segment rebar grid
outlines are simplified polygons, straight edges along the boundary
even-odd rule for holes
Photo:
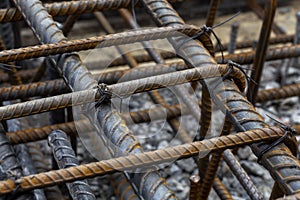
[[[286,130],[276,127],[270,127],[256,111],[253,105],[247,101],[243,92],[248,85],[243,70],[237,66],[215,63],[223,61],[220,55],[213,59],[214,50],[208,33],[197,37],[195,42],[185,37],[192,37],[204,29],[186,24],[166,0],[144,0],[140,1],[157,25],[162,27],[116,33],[100,36],[84,39],[68,40],[63,36],[62,31],[67,34],[81,14],[105,10],[118,10],[124,18],[129,17],[124,8],[130,8],[135,1],[121,0],[107,0],[103,1],[91,0],[49,3],[43,4],[38,0],[30,1],[14,0],[17,8],[0,9],[0,23],[16,21],[24,18],[42,45],[0,51],[0,62],[4,63],[46,56],[64,79],[51,80],[0,88],[2,101],[20,99],[26,102],[0,107],[0,119],[6,120],[79,105],[87,111],[87,116],[91,121],[90,108],[95,108],[88,103],[101,101],[95,109],[97,121],[96,125],[84,120],[6,133],[10,144],[4,139],[5,152],[11,144],[33,142],[47,138],[51,131],[62,129],[73,139],[78,137],[76,127],[80,124],[88,132],[101,127],[109,141],[120,148],[122,152],[112,152],[116,158],[58,170],[54,170],[24,177],[7,177],[0,184],[0,195],[25,191],[75,181],[125,170],[131,170],[128,177],[115,177],[114,181],[121,180],[120,184],[112,183],[115,187],[117,196],[126,199],[176,199],[173,191],[169,190],[165,180],[152,168],[162,163],[183,159],[207,152],[212,152],[212,160],[204,159],[199,167],[204,179],[191,182],[191,199],[207,199],[212,185],[222,199],[232,199],[222,182],[215,176],[222,157],[221,152],[225,151],[226,159],[232,170],[252,199],[262,199],[261,195],[245,173],[231,154],[224,150],[251,144],[254,153],[257,157],[268,144],[262,142],[275,140],[283,135]],[[150,56],[136,56],[128,55],[111,63],[111,67],[126,64],[136,68],[140,62],[154,61],[158,65],[135,70],[122,70],[91,75],[74,52],[96,48],[136,43],[141,41]],[[262,156],[262,165],[267,168],[276,182],[274,186],[279,196],[285,194],[292,195],[300,191],[299,176],[300,162],[295,158],[295,143],[287,140]],[[144,153],[138,141],[125,124],[148,122],[165,117],[175,132],[180,133],[181,140],[188,144]],[[200,79],[202,86],[202,98],[193,105],[187,100],[184,104],[168,105],[155,89],[193,82],[194,89]],[[121,99],[126,96],[151,90],[150,96],[154,101],[164,107],[120,114],[110,104],[110,97]],[[218,104],[226,116],[240,133],[205,140],[211,121],[211,103]],[[262,102],[300,95],[299,84],[294,84],[275,89],[259,91],[253,103]],[[201,130],[199,138],[204,141],[193,142],[186,130],[182,129],[177,118],[182,115],[192,114],[196,119],[200,115],[198,106],[201,106]],[[300,45],[270,48],[262,47],[266,60],[273,60],[300,56]],[[258,50],[225,55],[225,62],[232,60],[241,64],[257,63],[261,71],[264,61]],[[165,58],[176,58],[176,54],[155,52],[147,41],[167,38],[184,62],[165,63]],[[280,35],[275,38],[268,39],[272,23],[272,13],[265,12],[269,24],[262,27],[268,30],[262,33],[261,44],[274,44],[291,42],[295,35]],[[207,16],[207,25],[212,26],[220,1],[211,1],[210,11]],[[23,70],[18,72],[14,69],[14,75],[20,77],[25,82],[34,75],[37,70]],[[50,15],[55,16],[69,15],[61,31]],[[98,88],[95,79],[101,83],[106,83],[109,96]],[[76,160],[74,152],[68,153],[71,147],[69,143],[66,152],[59,147],[57,150]],[[253,42],[246,41],[235,44],[237,48],[246,48],[251,46]],[[12,82],[12,75],[2,74],[0,82]],[[188,92],[179,91],[184,99],[189,99]],[[134,28],[139,28],[131,16],[130,23]],[[96,18],[101,21],[101,14],[95,12]],[[260,71],[254,80],[259,80],[261,76]],[[91,193],[84,187],[82,193]],[[221,79],[222,89],[217,88]],[[144,173],[135,173],[150,168]],[[107,30],[114,30],[106,24]],[[41,99],[29,99],[33,97],[41,97]],[[119,47],[121,54],[125,50]],[[166,116],[160,115],[166,110]],[[77,195],[71,189],[71,195]],[[126,73],[126,80],[121,78]],[[56,159],[61,159],[57,153]],[[291,142],[294,146],[288,146]]]
[[[199,153],[208,152],[216,150],[220,150],[242,146],[256,142],[267,141],[278,138],[284,134],[284,130],[277,127],[273,127],[269,128],[258,129],[226,136],[210,139],[174,147],[167,148],[163,150],[159,150],[120,157],[105,161],[101,161],[75,167],[71,167],[64,169],[56,170],[20,178],[15,181],[11,179],[3,181],[0,181],[0,188],[2,188],[0,195],[9,193],[14,191],[14,189],[18,186],[20,191],[49,186],[64,182],[70,182],[76,180],[80,180],[85,178],[97,176],[124,170],[133,170],[138,171],[138,169],[149,168],[158,164],[172,161],[198,155]]]

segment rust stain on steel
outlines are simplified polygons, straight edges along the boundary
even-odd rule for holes
[[[0,181],[0,195],[10,193],[14,191],[18,183],[19,187],[19,191],[30,190],[36,188],[45,187],[65,182],[69,182],[82,179],[106,174],[127,169],[137,169],[141,167],[150,167],[157,164],[167,162],[176,159],[181,159],[197,155],[202,152],[221,150],[248,145],[253,143],[275,139],[283,135],[285,131],[281,128],[277,127],[271,127],[269,128],[257,129],[239,133],[227,136],[223,136],[206,140],[191,143],[159,150],[121,157],[108,160],[91,163],[65,169],[55,170],[39,174],[22,177],[15,181],[11,179]]]

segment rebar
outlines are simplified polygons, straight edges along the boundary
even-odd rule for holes
[[[75,155],[75,154],[68,139],[66,134],[62,131],[60,130],[56,130],[51,133],[48,137],[48,142],[51,147],[54,156],[59,168],[65,169],[69,167],[79,166],[79,162]],[[70,193],[73,199],[84,200],[94,200],[96,199],[89,185],[88,185],[86,180],[81,180],[79,181],[75,181],[71,183],[67,184]]]
[[[244,188],[251,199],[261,200],[264,199],[262,194],[258,190],[251,179],[248,175],[240,165],[237,161],[234,156],[230,150],[226,150],[225,152],[224,150],[224,159],[227,164],[231,169],[231,170]]]
[[[276,0],[265,0],[264,16],[263,25],[264,29],[261,29],[259,40],[253,65],[253,70],[251,73],[251,79],[255,82],[250,82],[249,84],[249,88],[247,92],[247,97],[249,101],[254,102],[257,94],[260,81],[262,73],[263,67],[265,61],[266,53],[268,45],[268,41],[270,36],[273,22],[276,10]]]
[[[2,188],[0,195],[6,194],[14,191],[18,183],[19,191],[23,191],[41,187],[45,187],[64,182],[70,182],[76,180],[80,180],[85,178],[97,176],[124,170],[137,169],[146,167],[150,168],[152,166],[157,164],[174,160],[181,159],[197,155],[200,153],[237,147],[263,141],[269,141],[277,138],[283,135],[285,131],[281,128],[275,127],[263,128],[239,133],[232,135],[219,137],[183,145],[166,148],[165,149],[130,155],[103,161],[81,165],[74,167],[70,167],[66,169],[55,170],[25,177],[15,180],[9,179],[4,181],[0,181],[0,188]]]
[[[110,103],[101,104],[101,112],[97,113],[97,118],[99,123],[102,128],[105,135],[114,144],[120,148],[120,152],[124,154],[143,152],[143,151],[140,145],[124,123],[118,113],[113,109],[111,107]],[[40,41],[49,43],[65,41],[66,39],[57,27],[58,26],[53,26],[54,22],[40,2],[38,0],[30,2],[19,1],[15,0],[14,2],[22,13],[28,24],[29,24]],[[73,54],[66,57],[62,60],[55,60],[59,64],[57,68],[62,74],[69,85],[74,91],[85,89],[91,89],[97,85],[86,68],[81,63],[77,55]],[[164,179],[162,179],[158,173],[153,171],[145,174],[131,174],[131,180],[139,189],[139,193],[147,199],[159,198],[176,199],[175,195],[173,193],[168,187]],[[37,27],[37,25],[41,21],[48,22],[43,24],[43,26]],[[112,133],[118,133],[116,138],[111,136]],[[121,141],[120,138],[124,138]]]
[[[238,34],[239,24],[238,22],[234,22],[231,26],[230,39],[230,41],[228,45],[228,52],[229,54],[233,54],[236,48],[237,38]]]
[[[200,199],[199,195],[200,187],[200,176],[196,175],[192,175],[190,178],[190,194],[189,199],[192,200],[198,200]]]
[[[48,4],[44,4],[45,8],[49,14],[53,16],[72,15],[85,13],[97,11],[117,9],[119,8],[126,7],[131,4],[131,0],[123,0],[119,1],[111,0],[106,0],[102,1],[96,0],[80,0],[82,1],[78,1],[68,2],[69,1],[61,2],[57,2]],[[0,12],[0,21],[1,23],[5,22],[9,22],[21,20],[22,18],[22,13],[15,8],[10,8],[8,9],[1,9]]]
[[[257,113],[254,108],[237,89],[232,82],[225,79],[223,83],[226,89],[218,94],[215,94],[214,100],[224,113],[229,114],[234,125],[240,130],[246,130],[269,126],[263,122],[263,118]],[[287,174],[283,168],[274,168],[273,164],[282,159],[286,156],[286,169],[290,169],[292,165],[298,170],[300,169],[294,156],[290,153],[284,155],[275,153],[279,148],[285,149],[285,151],[289,152],[288,148],[282,144],[273,149],[269,153],[273,155],[272,159],[262,163],[271,173],[276,181],[280,182],[283,190],[288,194],[294,193],[300,189],[299,179],[296,176],[292,185],[287,180],[293,176],[290,170]],[[142,2],[153,19],[159,26],[173,26],[185,23],[183,21],[169,3],[163,0],[142,0]],[[216,63],[207,50],[203,48],[203,44],[199,42],[197,43],[192,41],[184,43],[180,48],[180,53],[183,53],[186,62],[196,67],[200,67],[208,63]],[[256,155],[259,155],[266,145],[261,144],[259,145],[252,145],[252,149]],[[179,44],[174,41],[170,41],[176,49],[179,49],[177,46]],[[164,13],[168,13],[168,15],[162,14]],[[286,176],[279,176],[284,174]],[[225,102],[225,105],[222,103]]]
[[[182,26],[165,27],[157,28],[153,28],[141,30],[123,32],[114,34],[88,38],[84,39],[72,40],[67,41],[65,40],[50,44],[46,44],[9,50],[1,51],[0,54],[0,62],[4,63],[21,60],[41,57],[44,56],[55,55],[64,53],[68,53],[90,49],[107,47],[117,45],[126,44],[130,44],[143,41],[151,40],[155,40],[162,39],[175,36],[184,36],[181,34],[185,34],[188,36],[192,36],[201,30],[193,25],[184,25]]]
[[[206,23],[208,30],[185,23],[167,0],[141,0],[137,2],[132,0],[91,0],[44,3],[40,0],[12,0],[17,8],[0,7],[0,26],[16,26],[12,22],[24,19],[42,45],[25,46],[16,38],[9,38],[20,31],[9,28],[5,29],[0,40],[0,63],[17,64],[25,59],[46,57],[36,70],[19,70],[13,67],[11,72],[0,73],[0,83],[10,82],[13,86],[4,85],[0,90],[0,101],[18,100],[14,105],[0,106],[0,118],[5,126],[6,120],[52,111],[60,111],[59,117],[50,116],[50,121],[59,124],[6,132],[0,124],[2,156],[0,164],[0,198],[23,199],[31,196],[42,188],[61,184],[84,183],[78,185],[85,195],[91,196],[91,191],[83,180],[89,178],[113,173],[112,182],[117,198],[126,199],[176,199],[174,192],[170,190],[165,180],[157,171],[162,164],[167,165],[177,160],[192,157],[198,166],[200,178],[191,183],[190,199],[207,199],[212,185],[221,199],[233,199],[227,189],[216,175],[224,150],[225,160],[251,199],[262,199],[263,196],[240,165],[229,149],[249,145],[255,155],[261,159],[259,163],[268,170],[275,182],[270,199],[274,199],[286,195],[296,195],[300,190],[300,165],[297,157],[298,145],[295,136],[289,137],[267,152],[262,153],[271,143],[282,136],[286,130],[281,127],[270,127],[256,111],[254,104],[300,95],[300,84],[293,84],[257,92],[257,88],[239,65],[223,64],[216,63],[223,61],[221,56],[213,56],[221,50],[213,47],[211,31],[220,1],[216,0],[211,1]],[[234,48],[248,48],[253,46],[253,41],[244,41],[227,45],[229,54],[225,56],[225,62],[232,60],[238,64],[254,64],[253,82],[259,83],[264,61],[300,57],[300,45],[296,43],[267,49],[267,44],[292,43],[298,36],[297,32],[293,35],[285,35],[282,28],[273,23],[276,0],[265,0],[265,13],[254,0],[248,0],[249,5],[259,17],[265,17],[257,50],[234,53]],[[143,123],[161,119],[167,120],[177,137],[186,144],[153,151],[144,152],[138,140],[126,126],[135,123]],[[111,156],[96,162],[80,165],[72,148],[76,151],[76,141],[81,135],[76,128],[83,128],[87,135],[92,132],[99,137]],[[73,52],[116,46],[122,57],[110,62],[96,60],[88,64],[95,70],[113,66],[128,65],[131,69],[121,66],[122,70],[104,71],[93,76],[82,63],[79,55]],[[68,35],[79,15],[91,12],[109,34],[82,39],[68,40],[64,35]],[[163,107],[135,111],[120,114],[115,100],[121,101],[131,95],[147,91],[154,103]],[[215,109],[214,105],[226,116],[225,126],[233,124],[236,132],[231,135],[213,138],[209,135]],[[115,19],[107,19],[98,11],[117,10],[135,31],[116,32],[110,23]],[[39,146],[49,136],[50,145],[58,147],[53,150],[56,160],[75,165],[67,168],[53,164],[51,170],[44,161],[50,156],[42,154]],[[134,8],[141,5],[159,27],[143,29],[135,22],[142,20],[133,17],[127,9]],[[178,117],[191,114],[201,127],[199,137],[192,138],[189,131],[183,128]],[[168,104],[156,89],[167,88],[175,88],[180,104]],[[149,41],[167,39],[176,52],[161,52],[154,49]],[[123,44],[131,44],[139,41],[148,54],[131,55]],[[86,119],[72,121],[71,106],[78,106]],[[62,188],[57,194],[44,190],[49,199],[60,199],[67,190]],[[49,80],[44,73],[46,68],[58,75],[54,80]],[[23,175],[12,148],[15,145],[24,172]],[[201,99],[192,101],[190,92],[200,92]],[[26,67],[36,66],[34,59],[26,61]],[[27,153],[25,145],[36,147],[31,149],[30,155],[21,156]],[[25,170],[31,167],[27,162],[34,165],[37,171],[31,170],[30,175]],[[269,39],[271,28],[279,35]],[[248,96],[252,103],[245,98],[245,90],[250,84]],[[7,44],[11,42],[18,45],[5,50]],[[139,69],[140,63],[153,62],[146,66]],[[71,195],[75,198],[78,193],[71,188]],[[180,84],[192,85],[189,91]],[[167,60],[176,58],[176,62],[166,64]],[[210,155],[199,161],[198,155]],[[57,19],[56,23],[52,17],[68,15]],[[67,110],[69,123],[62,123],[66,118]],[[91,145],[101,146],[94,140]],[[92,14],[82,16],[89,19]],[[66,136],[72,140],[72,147]],[[104,12],[110,16],[116,14]],[[43,82],[29,83],[37,80]],[[141,10],[136,11],[138,17]],[[2,1],[3,5],[9,1]],[[59,134],[59,138],[52,137]],[[61,26],[63,19],[65,23]]]
[[[112,93],[122,97],[141,92],[148,91],[165,87],[199,80],[205,78],[212,78],[219,77],[225,74],[228,70],[232,69],[232,73],[228,76],[234,78],[241,89],[245,88],[245,81],[244,74],[237,68],[232,68],[226,65],[213,65],[208,67],[189,69],[178,72],[174,72],[142,79],[134,80],[113,85],[107,86],[108,90]],[[93,102],[99,100],[101,96],[97,89],[84,90],[84,91],[69,93],[61,95],[39,99],[21,103],[0,107],[0,119],[3,120],[35,114],[72,106],[80,105]]]

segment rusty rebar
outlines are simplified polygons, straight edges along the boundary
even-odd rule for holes
[[[295,36],[293,35],[278,35],[278,36],[270,38],[269,41],[269,43],[270,45],[284,43],[292,43]],[[254,42],[258,42],[255,40],[245,40],[247,41],[242,41],[237,43],[236,45],[236,49],[250,48],[252,47]],[[148,62],[152,60],[150,56],[146,55],[138,55],[134,56],[134,58],[138,63]],[[123,59],[119,58],[118,58],[111,62],[109,66],[112,66],[125,65],[126,63]],[[176,55],[172,52],[161,52],[162,57],[165,59],[169,59],[176,58]],[[224,46],[224,51],[227,50],[228,50],[229,45],[230,44],[226,43],[222,46]],[[254,60],[250,61],[247,60],[248,63],[245,64],[248,64],[254,62],[252,61]],[[219,47],[216,47],[216,51],[220,51]],[[217,58],[221,60],[221,57],[219,57]],[[229,56],[234,56],[235,54],[231,55]],[[240,54],[240,56],[243,55],[245,54]],[[299,56],[297,55],[296,55],[294,56]]]
[[[205,78],[211,78],[221,76],[231,69],[231,67],[226,65],[214,65],[205,67],[189,69],[178,72],[174,72],[142,79],[134,80],[107,86],[109,91],[122,97],[132,94],[175,85],[199,80]],[[85,103],[90,103],[99,100],[101,96],[97,89],[91,89],[78,92],[69,93],[61,95],[19,103],[11,105],[0,107],[0,119],[10,119],[49,111],[76,105],[81,105]],[[229,76],[236,80],[242,91],[245,87],[245,78],[243,73],[237,68],[232,68],[232,72]]]
[[[170,147],[165,149],[125,156],[104,161],[101,161],[64,169],[56,170],[29,176],[20,178],[16,180],[8,179],[4,181],[0,181],[0,189],[1,187],[0,195],[6,194],[12,192],[19,184],[19,192],[32,189],[39,187],[45,187],[56,184],[97,176],[118,171],[143,168],[178,159],[181,159],[197,155],[201,153],[218,150],[222,150],[251,144],[256,142],[267,141],[281,137],[285,132],[282,128],[276,127],[257,129],[226,136],[195,142],[178,146]]]
[[[247,92],[247,97],[251,102],[255,102],[255,100],[260,82],[262,72],[264,63],[265,61],[267,48],[268,46],[268,42],[271,32],[273,22],[276,10],[276,0],[265,0],[264,17],[263,24],[261,30],[255,57],[253,65],[253,70],[251,74],[251,79],[254,81],[249,83],[249,88]]]
[[[117,153],[129,154],[143,152],[142,148],[133,135],[124,123],[118,113],[111,107],[110,103],[105,103],[101,105],[101,112],[97,113],[97,118],[98,124],[95,123],[95,127],[99,124],[107,138],[115,145],[121,149]],[[27,2],[16,0],[14,1],[18,8],[41,42],[48,43],[66,41],[66,39],[58,28],[54,24],[55,24],[53,20],[42,5],[38,0]],[[56,62],[58,63],[57,70],[62,72],[62,75],[68,83],[71,88],[75,91],[96,87],[96,81],[92,79],[91,75],[82,64],[77,54],[72,54],[62,58],[57,58]],[[131,181],[139,188],[139,193],[146,199],[160,198],[171,199],[176,199],[174,194],[168,187],[164,179],[161,178],[158,173],[153,171],[145,174],[131,174],[130,177]],[[39,21],[44,21],[41,27]],[[116,136],[112,133],[118,133]],[[40,27],[36,27],[38,23]]]
[[[263,20],[266,13],[267,14],[264,9],[260,6],[256,0],[247,0],[247,3],[250,8],[259,18]],[[273,22],[272,27],[272,29],[276,35],[284,35],[285,33],[285,31],[275,22]]]
[[[224,185],[219,178],[216,177],[214,181],[214,182],[213,186],[217,194],[221,200],[233,200],[233,199],[226,187]]]
[[[181,34],[185,34],[188,36],[192,36],[201,30],[193,25],[185,25],[183,26],[164,27],[156,28],[152,28],[140,30],[123,32],[109,35],[97,36],[84,39],[70,40],[69,41],[63,40],[55,43],[32,46],[9,50],[5,50],[0,52],[0,62],[4,63],[21,60],[40,57],[44,56],[55,55],[65,53],[71,53],[77,51],[87,50],[90,49],[107,47],[115,45],[128,44],[144,41],[162,39],[170,37],[179,36],[184,36]]]
[[[111,177],[111,184],[115,193],[115,194],[118,199],[127,200],[125,199],[132,200],[140,200],[140,198],[132,191],[134,191],[126,178],[123,174],[119,173],[114,173]]]
[[[211,159],[209,160],[208,158],[209,163],[207,164],[207,168],[204,173],[204,176],[199,193],[200,199],[204,199],[202,200],[208,199],[209,194],[213,185],[213,183],[217,173],[217,171],[222,160],[223,154],[223,152],[219,151],[221,152],[215,152],[211,154]],[[226,135],[230,134],[232,128],[232,124],[226,117],[222,130],[221,135]]]
[[[189,114],[185,108],[182,108],[180,104],[175,104],[167,107],[142,110],[136,112],[124,113],[122,116],[126,123],[126,124],[137,123],[142,123],[152,121],[150,120],[170,119]],[[61,129],[69,135],[73,135],[76,130],[75,126],[73,122],[66,123],[47,126],[39,128],[35,128],[23,130],[15,132],[8,132],[7,135],[11,143],[16,144],[23,143],[45,139],[51,131]],[[259,91],[257,98],[257,103],[262,102],[295,96],[298,96],[300,93],[300,84],[291,84],[293,85],[284,86],[280,88],[268,89]],[[78,123],[87,123],[85,127],[89,128],[87,121],[83,122],[75,122]],[[189,140],[185,140],[184,139],[185,143],[192,142]],[[160,114],[165,111],[165,116]],[[151,116],[148,114],[151,113]]]
[[[48,137],[48,143],[52,150],[52,152],[57,163],[59,167],[59,168],[64,169],[71,167],[78,166],[79,162],[75,155],[75,153],[71,146],[71,144],[67,137],[67,136],[64,132],[60,130],[56,130],[51,133]],[[76,181],[67,184],[70,194],[71,195],[73,199],[95,200],[96,198],[92,192],[92,191],[86,180],[79,180],[81,181]]]
[[[200,200],[199,194],[200,188],[200,176],[198,175],[193,175],[191,176],[190,177],[190,189],[189,200]]]
[[[235,87],[233,83],[225,79],[223,83],[226,89],[224,91],[220,91],[219,94],[215,94],[214,100],[224,113],[229,114],[232,121],[238,130],[246,130],[269,126],[263,122],[263,118],[256,112],[252,104],[248,102],[242,94]],[[283,169],[290,169],[292,165],[298,171],[300,170],[299,163],[295,160],[297,160],[289,151],[287,147],[283,144],[273,149],[269,153],[274,156],[271,161],[270,157],[263,157],[268,159],[262,162],[264,166],[268,169],[275,180],[281,182],[281,188],[288,194],[292,194],[296,192],[300,189],[300,181],[299,177],[293,178],[293,185],[287,180],[293,177],[293,173],[291,171]],[[183,20],[179,17],[177,13],[167,1],[163,0],[143,0],[141,1],[156,23],[160,26],[171,26],[184,24]],[[184,56],[183,58],[190,64],[196,67],[200,67],[208,63],[214,64],[215,60],[209,54],[208,50],[204,49],[202,44],[190,41],[177,48]],[[267,147],[262,143],[258,145],[252,145],[253,152],[258,156],[262,150]],[[277,168],[273,166],[277,161],[282,159],[286,160],[284,168]],[[283,152],[283,150],[288,153],[283,155],[275,153],[276,151]],[[178,46],[174,40],[170,42],[176,47]],[[163,14],[168,12],[168,15]]]
[[[0,98],[2,101],[18,99],[25,99],[31,97],[40,96],[44,97],[45,96],[52,95],[52,96],[70,92],[69,88],[62,79],[56,79],[54,80],[46,81],[8,87],[4,87],[0,88],[0,94],[1,92]],[[181,70],[186,69],[186,65],[182,62],[174,62],[174,63],[158,65],[148,68],[143,67],[137,68],[133,70],[128,69],[109,72],[105,72],[93,75],[94,78],[99,81],[108,84],[113,84],[119,82],[119,83],[136,79],[145,78],[149,76],[152,76]]]
[[[206,26],[211,27],[213,27],[216,15],[217,15],[217,11],[219,7],[221,0],[212,0],[210,3],[209,9],[207,14],[206,21]]]
[[[265,61],[277,60],[281,59],[297,57],[300,55],[300,45],[286,46],[288,45],[284,46],[271,48],[268,49],[266,53]],[[256,51],[250,50],[251,51],[246,51],[244,52],[226,55],[224,57],[225,63],[229,60],[231,60],[240,64],[252,64],[254,60]],[[217,56],[216,58],[217,62],[222,60],[221,56]]]
[[[118,1],[112,0],[106,0],[102,1],[96,0],[80,0],[82,1],[78,1],[68,2],[69,1],[51,3],[45,4],[44,5],[48,13],[53,16],[71,15],[78,14],[86,13],[90,12],[106,10],[111,10],[120,8],[127,7],[131,4],[132,0],[122,0]],[[7,9],[1,9],[0,12],[0,21],[1,23],[6,22],[18,21],[22,19],[22,15],[20,11],[19,11],[15,8],[11,8]]]

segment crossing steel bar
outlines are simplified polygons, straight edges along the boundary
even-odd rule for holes
[[[264,127],[268,127],[268,124],[264,123],[263,119],[255,110],[252,104],[248,102],[242,94],[238,90],[233,82],[224,79],[225,90],[216,94],[212,92],[214,96],[214,100],[224,113],[228,114],[230,118],[238,130],[246,130]],[[275,147],[270,151],[268,153],[272,155],[272,159],[268,159],[271,157],[264,157],[261,163],[265,166],[276,181],[280,182],[281,189],[287,194],[292,194],[298,192],[300,189],[300,177],[293,177],[293,183],[289,182],[289,179],[294,176],[290,169],[293,167],[297,173],[300,173],[300,168],[299,161],[295,158],[284,144],[280,144],[279,146]],[[155,22],[159,26],[171,26],[184,24],[184,22],[168,2],[164,0],[141,0],[144,6]],[[183,54],[186,61],[191,65],[196,67],[200,67],[208,63],[216,64],[216,61],[211,56],[207,49],[206,50],[201,42],[196,43],[192,41],[183,43],[179,41],[173,40],[171,42],[175,48]],[[251,146],[253,151],[257,156],[265,149],[267,145],[261,142],[260,144]],[[279,160],[285,160],[285,166],[282,168],[275,168],[274,165]],[[283,152],[289,152],[285,154],[277,154],[276,151]]]
[[[199,80],[205,78],[212,78],[219,77],[227,73],[227,71],[233,69],[229,76],[236,80],[237,84],[240,85],[242,91],[245,86],[245,78],[243,73],[237,68],[232,68],[226,65],[212,65],[206,67],[189,69],[151,77],[147,78],[129,81],[108,86],[108,90],[112,92],[112,97],[114,93],[122,97],[132,94],[151,90],[185,83]],[[101,96],[98,91],[98,89],[90,89],[81,91],[40,99],[0,107],[0,119],[2,120],[31,115],[34,114],[71,106],[81,105],[85,103],[90,103],[99,100]]]
[[[162,163],[176,160],[198,155],[200,153],[237,147],[263,141],[270,141],[282,136],[285,131],[278,127],[271,127],[267,128],[257,129],[226,136],[205,140],[167,148],[159,150],[119,157],[108,160],[91,163],[65,169],[56,170],[20,178],[16,180],[8,179],[4,181],[0,181],[0,195],[6,194],[12,192],[19,185],[19,191],[23,191],[48,186],[65,182],[70,182],[76,180],[80,180],[85,178],[97,176],[115,172],[118,171],[143,168],[148,167]]]
[[[119,153],[124,154],[131,154],[142,153],[143,150],[138,142],[119,115],[112,107],[110,103],[105,103],[100,106],[101,107],[97,112],[97,122],[99,123],[94,126],[100,125],[106,137],[115,145],[120,148],[113,156],[115,156]],[[27,1],[19,0],[14,0],[16,5],[40,41],[44,43],[52,43],[66,41],[66,39],[51,17],[43,6],[40,1],[36,0]],[[82,65],[78,55],[72,54],[56,58],[54,61],[58,64],[57,68],[68,83],[71,88],[75,91],[93,88],[97,86],[96,82],[88,71],[85,66]],[[161,198],[170,199],[176,199],[174,194],[168,187],[164,179],[160,177],[159,173],[155,171],[137,174],[130,174],[130,179],[139,190],[139,193],[146,199]],[[39,23],[43,21],[42,25]]]
[[[70,40],[67,41],[65,40],[54,43],[25,47],[17,49],[5,50],[0,52],[0,62],[4,63],[21,60],[35,58],[44,56],[55,55],[65,53],[71,53],[77,51],[87,50],[90,49],[107,47],[116,45],[127,44],[131,44],[137,42],[162,39],[175,36],[182,36],[182,38],[184,33],[188,36],[192,36],[201,30],[197,27],[192,25],[186,25],[182,26],[165,27],[155,28],[150,28],[141,30],[129,31],[114,34],[99,36],[92,37],[84,39]]]
[[[2,101],[18,99],[25,99],[30,97],[41,96],[56,95],[65,93],[70,92],[69,88],[62,79],[56,79],[54,80],[46,81],[42,82],[38,82],[20,85],[0,88],[0,98]],[[133,70],[128,69],[124,70],[120,70],[109,72],[105,72],[93,75],[94,78],[99,81],[107,84],[111,84],[119,82],[119,83],[136,79],[145,78],[149,76],[159,75],[186,69],[186,65],[182,62],[174,62],[174,63],[158,65],[149,68],[143,67],[137,68]]]
[[[72,1],[56,2],[47,4],[44,4],[45,8],[50,15],[55,16],[70,15],[79,14],[97,11],[107,10],[111,10],[120,8],[127,7],[131,4],[132,0],[117,0],[119,1],[113,0],[82,0],[78,1]],[[15,8],[11,8],[7,9],[1,9],[0,12],[0,23],[16,21],[18,21],[22,19],[22,13],[20,12]]]

